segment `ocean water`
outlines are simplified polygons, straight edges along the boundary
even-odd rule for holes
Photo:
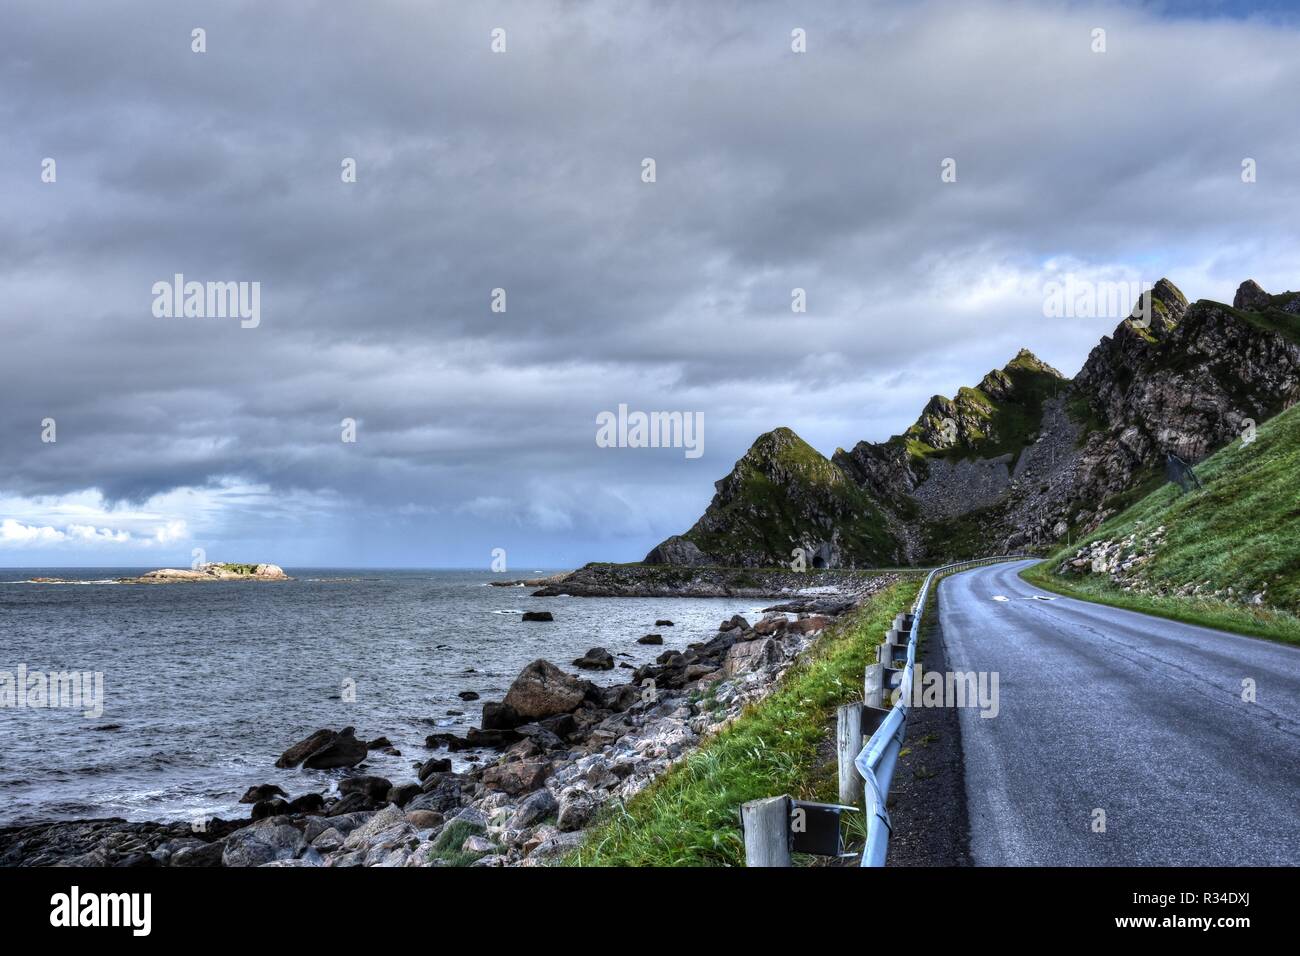
[[[318,728],[355,726],[358,738],[388,737],[403,756],[370,755],[367,768],[398,783],[415,780],[412,763],[429,757],[423,738],[438,730],[460,733],[478,724],[482,701],[501,698],[523,665],[542,656],[564,667],[591,647],[602,646],[634,666],[714,634],[720,621],[736,613],[751,615],[770,601],[747,599],[533,598],[528,588],[489,587],[492,572],[286,569],[293,582],[117,585],[111,579],[140,574],[147,568],[65,569],[0,569],[0,672],[101,672],[104,683],[103,714],[89,719],[78,709],[0,707],[0,826],[51,820],[117,816],[132,820],[191,820],[210,815],[245,816],[238,798],[250,784],[277,783],[291,795],[331,789],[344,771],[277,770],[273,763],[286,748]],[[629,670],[583,673],[600,684],[626,681]],[[554,623],[521,622],[523,610],[551,610]],[[85,583],[54,585],[22,583],[39,576],[77,579]],[[663,634],[663,647],[637,645],[636,639],[651,631]],[[464,703],[460,691],[477,691],[482,700]],[[346,681],[355,682],[355,701],[345,700]],[[654,628],[658,618],[672,619],[675,627]],[[524,571],[509,577],[535,577],[548,572]],[[456,754],[457,770],[466,766],[465,754]]]

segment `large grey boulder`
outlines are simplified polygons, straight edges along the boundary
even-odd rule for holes
[[[527,665],[513,682],[503,702],[513,709],[520,718],[529,721],[571,712],[581,704],[590,686],[587,682],[567,674],[549,661],[538,659]]]

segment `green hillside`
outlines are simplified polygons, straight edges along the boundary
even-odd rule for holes
[[[1169,482],[1106,523],[1080,544],[1062,550],[1023,575],[1034,584],[1064,593],[1239,632],[1300,642],[1300,495],[1296,490],[1296,477],[1300,472],[1300,407],[1294,407],[1259,426],[1255,441],[1247,444],[1238,439],[1195,468],[1203,488],[1185,493]],[[1088,557],[1100,554],[1109,568],[1094,573]],[[1086,567],[1072,568],[1075,561],[1084,561]]]

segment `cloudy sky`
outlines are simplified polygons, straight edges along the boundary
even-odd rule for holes
[[[932,393],[952,394],[1026,346],[1070,376],[1116,317],[1047,318],[1043,290],[1052,280],[1151,282],[1166,274],[1192,298],[1228,299],[1247,276],[1274,292],[1299,286],[1300,26],[1282,3],[755,2],[176,2],[8,0],[0,53],[0,565],[186,566],[195,547],[214,560],[270,561],[291,566],[488,566],[493,548],[505,548],[511,571],[635,558],[697,518],[719,479],[761,431],[787,424],[824,453],[903,430]],[[618,407],[704,413],[704,452],[596,446],[596,415]],[[260,322],[154,315],[154,282],[260,282]],[[807,312],[791,311],[793,288],[806,289]],[[356,420],[356,442],[341,441],[342,419]],[[1258,181],[1242,182],[1242,160],[1254,159]],[[492,289],[506,290],[506,311],[492,311]],[[956,160],[956,182],[942,181],[943,160]],[[343,182],[344,159],[356,160],[356,183]],[[792,51],[793,30],[805,31],[806,53]],[[193,29],[205,30],[206,52],[194,52]]]

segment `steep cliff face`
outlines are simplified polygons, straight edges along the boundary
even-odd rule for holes
[[[992,371],[975,387],[961,389],[955,398],[933,396],[909,430],[882,443],[861,442],[828,461],[784,428],[763,436],[728,476],[717,483],[718,495],[695,527],[653,550],[646,560],[672,564],[788,564],[794,546],[817,553],[826,566],[860,566],[875,561],[923,562],[1042,546],[1091,530],[1129,501],[1161,483],[1168,453],[1194,462],[1300,400],[1300,293],[1270,295],[1253,282],[1242,283],[1232,306],[1203,300],[1191,305],[1168,280],[1160,280],[1135,308],[1132,316],[1095,347],[1073,382],[1024,349],[1003,369]]]

